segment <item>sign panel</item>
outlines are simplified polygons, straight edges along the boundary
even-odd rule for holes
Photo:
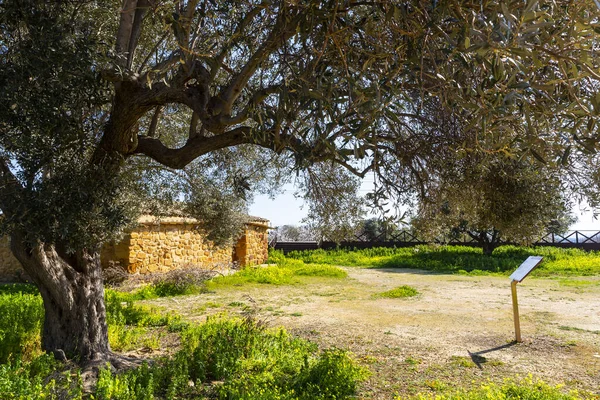
[[[517,282],[521,282],[526,276],[542,262],[543,257],[539,256],[530,256],[511,274],[510,279]]]

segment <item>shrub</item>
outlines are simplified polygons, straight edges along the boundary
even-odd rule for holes
[[[128,296],[124,295],[122,296],[128,300],[142,300],[195,294],[204,293],[206,290],[205,282],[215,276],[215,271],[198,268],[187,268],[174,270],[164,273],[157,273],[144,276],[138,276],[129,279],[129,284],[137,284],[138,289],[128,292]],[[139,288],[140,283],[144,286]]]
[[[116,261],[109,261],[107,266],[103,268],[102,273],[103,281],[106,286],[118,286],[124,282],[129,278],[129,274],[121,264],[120,262]]]
[[[318,354],[315,344],[291,337],[283,330],[269,330],[252,320],[228,320],[220,318],[214,318],[201,325],[191,326],[182,333],[182,350],[170,358],[164,358],[152,365],[114,375],[107,369],[101,372],[96,394],[98,398],[107,399],[117,398],[144,399],[156,396],[161,398],[212,396],[225,399],[343,399],[354,393],[357,383],[366,376],[365,370],[355,364],[345,351],[333,350]]]

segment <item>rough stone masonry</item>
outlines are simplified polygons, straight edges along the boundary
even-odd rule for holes
[[[234,245],[217,247],[211,242],[197,229],[198,221],[190,218],[142,216],[138,221],[138,226],[126,234],[121,241],[104,244],[101,253],[102,266],[106,267],[111,264],[119,265],[130,273],[142,273],[164,272],[174,269],[189,267],[229,267],[234,261],[242,266],[257,265],[265,262],[268,256],[268,220],[251,216],[245,227],[243,234]],[[9,240],[5,237],[0,239],[0,280],[5,281],[17,280],[24,276],[22,268],[9,249]]]

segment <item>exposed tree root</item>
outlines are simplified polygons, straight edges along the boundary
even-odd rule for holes
[[[83,390],[85,394],[90,394],[95,390],[97,383],[100,370],[109,367],[113,373],[123,371],[141,366],[143,362],[149,362],[149,360],[126,356],[112,352],[99,355],[93,359],[84,362],[81,366],[82,369],[81,374],[83,385]]]

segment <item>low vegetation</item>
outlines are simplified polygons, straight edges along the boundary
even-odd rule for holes
[[[422,394],[414,397],[410,400],[505,400],[512,399],[535,400],[563,400],[598,399],[598,396],[590,393],[581,393],[576,391],[568,393],[563,392],[561,386],[552,386],[540,380],[535,380],[530,376],[526,378],[518,380],[508,379],[502,384],[497,384],[489,382],[480,386],[479,388],[468,391],[460,391],[448,393]],[[400,400],[405,399],[397,396],[394,400]]]
[[[297,252],[285,256],[279,252],[270,252],[270,265],[244,269],[234,274],[210,279],[178,275],[156,279],[145,285],[128,291],[116,288],[107,289],[105,294],[111,347],[117,351],[161,350],[161,355],[134,369],[117,373],[108,369],[101,370],[97,386],[92,394],[97,399],[161,399],[184,398],[255,399],[342,399],[354,396],[359,385],[370,373],[346,351],[338,349],[320,350],[314,343],[294,337],[283,329],[268,328],[250,313],[241,313],[247,317],[212,316],[203,324],[187,322],[175,313],[167,313],[139,301],[169,296],[200,294],[234,285],[258,284],[289,285],[313,282],[314,278],[339,279],[347,276],[346,271],[336,265],[367,267],[417,268],[440,272],[483,274],[507,274],[529,255],[543,255],[546,262],[536,271],[537,276],[559,275],[562,284],[569,286],[579,284],[580,280],[571,276],[600,273],[600,254],[547,248],[526,249],[507,246],[497,249],[492,258],[483,256],[479,250],[467,247],[419,246],[414,248]],[[42,301],[36,288],[30,285],[0,285],[0,398],[39,399],[85,399],[80,371],[71,364],[60,363],[40,350],[40,334],[43,317]],[[475,389],[457,390],[448,385],[442,390],[432,383],[433,392],[405,398],[413,400],[540,399],[557,400],[598,399],[591,394],[570,392],[531,378],[495,383],[489,382]],[[373,298],[404,298],[420,295],[415,288],[405,285],[374,294]]]
[[[277,252],[271,252],[269,262],[274,264],[272,265],[245,268],[234,274],[215,278],[207,282],[208,289],[214,289],[220,286],[239,285],[250,283],[269,284],[279,285],[299,283],[302,278],[309,277],[343,278],[347,276],[347,272],[338,267],[325,263],[322,264],[314,263],[307,264],[300,260],[288,258]]]
[[[450,246],[420,245],[415,247],[397,248],[379,248],[355,250],[326,250],[296,251],[288,253],[285,257],[303,261],[308,264],[337,265],[382,268],[405,268],[426,270],[443,273],[497,274],[508,275],[529,256],[536,255],[545,257],[543,263],[533,272],[533,276],[566,276],[593,275],[600,274],[600,252],[587,252],[577,249],[567,249],[548,247],[535,247],[531,248],[512,246],[502,246],[496,249],[491,256],[485,256],[479,248],[464,246]]]
[[[106,295],[110,342],[113,349],[119,351],[149,347],[158,348],[164,331],[177,336],[178,350],[169,356],[164,356],[138,368],[116,374],[107,369],[102,370],[93,397],[99,399],[201,398],[254,399],[343,399],[353,394],[359,382],[367,376],[367,371],[356,364],[346,351],[335,349],[321,351],[312,343],[295,338],[282,329],[269,329],[252,318],[238,319],[219,316],[201,324],[187,323],[174,314],[165,315],[155,308],[136,304],[137,298],[157,294],[151,285],[134,292],[126,293],[108,289]],[[29,285],[0,285],[0,309],[3,317],[0,322],[0,392],[4,398],[34,399],[83,398],[83,386],[79,370],[58,362],[40,351],[40,332],[43,315],[41,299],[35,288]]]
[[[413,297],[419,294],[419,293],[415,288],[405,285],[396,288],[391,290],[376,294],[372,297],[377,298],[402,298]]]

